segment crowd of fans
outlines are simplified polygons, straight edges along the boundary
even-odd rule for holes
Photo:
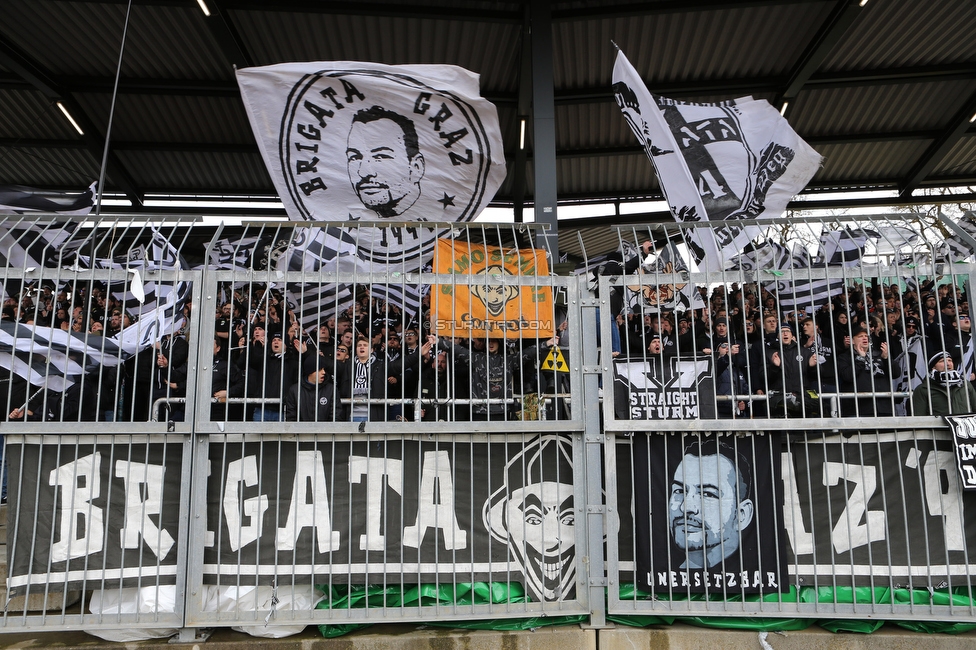
[[[917,289],[900,290],[899,284],[852,284],[830,299],[805,310],[782,310],[777,296],[755,284],[719,286],[710,291],[698,289],[706,307],[682,312],[630,313],[616,316],[620,345],[613,354],[651,358],[665,365],[670,358],[712,356],[718,415],[725,417],[799,417],[933,415],[976,412],[976,367],[967,293],[949,283],[927,282]]]
[[[214,313],[213,356],[200,366],[207,371],[193,374],[188,341],[195,309],[190,303],[184,309],[185,320],[179,332],[162,336],[155,345],[115,365],[101,364],[64,391],[39,389],[6,368],[2,371],[8,390],[4,396],[9,419],[148,421],[152,419],[181,421],[187,417],[185,405],[191,379],[199,396],[209,393],[213,421],[300,421],[505,420],[524,417],[522,395],[568,390],[568,374],[542,371],[543,362],[559,338],[504,340],[474,335],[455,338],[437,337],[431,328],[429,297],[424,299],[423,312],[415,317],[361,289],[351,307],[304,328],[280,292],[253,285],[240,289],[223,288],[228,297]],[[49,288],[23,293],[20,301],[11,298],[4,307],[3,319],[89,334],[88,345],[99,348],[97,337],[113,335],[132,320],[114,296],[96,283],[76,286],[53,297]],[[564,401],[554,396],[548,412],[551,417],[565,417]]]
[[[32,385],[7,367],[0,370],[8,419],[149,421],[184,419],[188,384],[201,396],[210,391],[212,420],[282,421],[505,420],[540,416],[524,395],[544,395],[545,417],[560,419],[568,416],[568,374],[551,364],[554,346],[568,357],[565,319],[553,338],[494,339],[475,334],[457,338],[437,337],[426,298],[421,313],[413,317],[361,288],[350,308],[304,328],[279,291],[254,284],[233,290],[228,286],[214,318],[213,355],[194,376],[187,338],[196,310],[188,302],[182,330],[161,337],[154,346],[116,364],[102,363],[62,392]],[[704,309],[624,309],[614,302],[612,356],[668,365],[671,358],[711,357],[718,417],[801,417],[922,415],[976,412],[976,367],[967,293],[950,283],[927,282],[916,289],[900,290],[899,284],[855,284],[813,308],[801,311],[783,310],[777,297],[755,284],[699,287]],[[57,328],[96,337],[111,337],[134,322],[117,297],[96,282],[63,287],[41,286],[4,301],[2,321]]]

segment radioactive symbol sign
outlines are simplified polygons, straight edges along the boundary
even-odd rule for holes
[[[542,370],[561,372],[569,372],[568,364],[567,364],[559,347],[557,346],[553,346],[542,364]]]

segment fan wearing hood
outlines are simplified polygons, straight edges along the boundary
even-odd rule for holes
[[[960,372],[956,370],[954,362],[950,354],[946,352],[938,352],[929,359],[929,372],[924,382],[916,388],[912,396],[913,413],[917,416],[963,414],[976,412],[976,389],[969,381],[965,381]]]

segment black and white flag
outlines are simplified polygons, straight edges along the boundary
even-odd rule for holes
[[[358,62],[312,62],[283,64],[238,70],[237,77],[248,115],[265,162],[289,216],[292,220],[374,222],[379,225],[367,239],[364,229],[357,246],[368,261],[392,263],[419,258],[433,248],[433,239],[404,221],[466,222],[477,216],[493,196],[505,177],[504,150],[495,107],[480,96],[478,75],[455,66],[395,66]]]
[[[82,216],[90,213],[95,203],[97,182],[93,182],[87,190],[81,193],[65,194],[54,194],[23,186],[0,186],[0,212],[12,212],[16,213],[33,212],[43,212]]]
[[[867,243],[871,239],[876,239],[880,237],[879,233],[859,228],[854,229],[847,227],[842,230],[825,230],[820,236],[820,250],[817,262],[831,266],[841,266],[850,267],[857,266],[863,256]]]
[[[779,243],[767,240],[759,243],[751,242],[738,254],[729,260],[729,270],[752,272],[771,269],[778,270],[793,268],[794,255],[791,249]]]
[[[923,338],[919,333],[904,338],[901,352],[894,360],[893,369],[895,373],[892,382],[895,392],[910,392],[923,383],[928,373],[928,367],[925,346]],[[897,415],[907,415],[906,406],[906,400],[899,399],[895,405]]]
[[[613,93],[628,124],[650,158],[673,216],[680,222],[710,221],[727,223],[714,229],[714,237],[704,228],[696,229],[691,238],[696,262],[708,270],[722,270],[727,259],[739,252],[758,233],[758,228],[735,225],[735,220],[778,217],[783,214],[790,199],[802,190],[819,169],[821,157],[792,130],[786,120],[768,102],[747,97],[717,104],[698,104],[678,101],[652,94],[622,52],[618,51],[613,73]]]
[[[976,252],[976,248],[966,239],[954,233],[944,240],[948,248],[947,257],[950,262],[963,262],[970,261]],[[963,217],[955,221],[958,226],[973,239],[976,239],[976,220],[973,212],[967,212]]]
[[[133,254],[117,258],[94,258],[78,255],[74,261],[81,267],[120,270],[120,282],[108,284],[113,293],[125,303],[127,310],[136,320],[113,337],[107,337],[87,332],[78,333],[50,327],[6,322],[0,323],[0,367],[38,385],[59,392],[74,384],[82,375],[97,372],[101,366],[116,366],[132,355],[152,345],[164,335],[174,333],[183,322],[183,307],[191,295],[192,283],[182,279],[176,281],[143,283],[142,274],[146,272],[177,271],[187,268],[173,246],[158,230],[154,230],[152,240],[147,250],[136,246]]]
[[[844,291],[845,283],[844,278],[829,278],[809,277],[804,274],[793,274],[783,279],[765,284],[766,289],[776,294],[780,308],[786,311],[807,311],[825,304]]]
[[[503,144],[495,107],[480,96],[478,75],[455,66],[395,66],[357,62],[286,63],[237,71],[237,78],[256,140],[289,217],[300,221],[374,223],[376,227],[361,227],[349,232],[337,226],[311,230],[287,256],[289,269],[309,270],[358,274],[417,271],[431,260],[437,234],[418,222],[469,222],[487,206],[506,176]],[[304,290],[291,296],[294,303],[302,305],[306,326],[320,304],[329,304],[331,314],[343,307],[341,285],[323,285],[315,296]],[[409,295],[389,297],[409,312],[416,311],[421,297]]]

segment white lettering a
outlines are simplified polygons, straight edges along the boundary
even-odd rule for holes
[[[289,509],[285,526],[277,529],[276,549],[281,550],[294,550],[302,530],[308,526],[316,529],[319,552],[329,552],[339,549],[339,532],[331,530],[331,517],[326,479],[321,451],[297,451],[296,469]]]
[[[454,489],[450,458],[446,451],[425,452],[422,470],[417,519],[415,525],[406,527],[403,532],[403,546],[419,548],[429,528],[441,529],[444,533],[445,547],[449,550],[453,550],[466,548],[466,531],[462,530],[457,520],[454,504]]]

